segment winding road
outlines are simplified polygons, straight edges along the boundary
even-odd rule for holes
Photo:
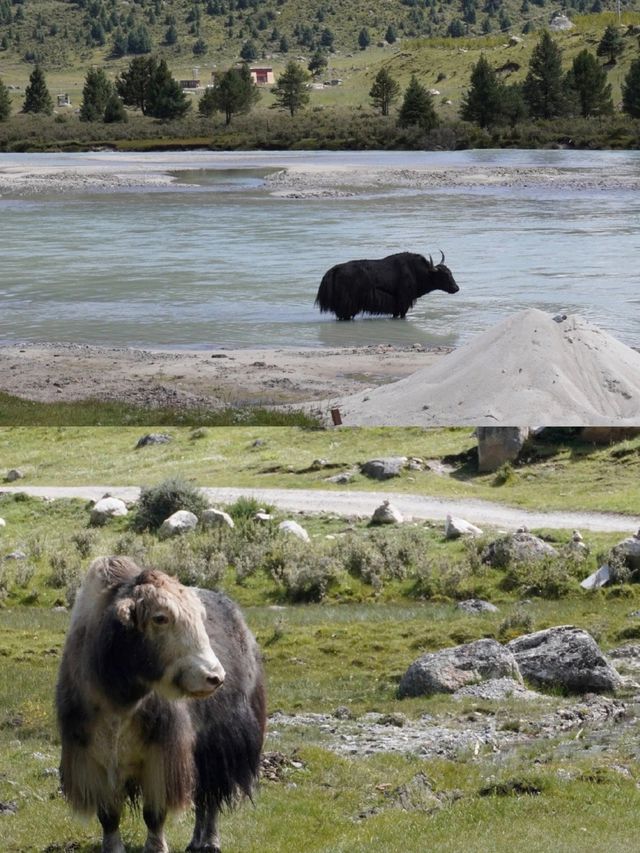
[[[229,504],[241,497],[252,497],[262,503],[271,504],[284,511],[310,513],[327,513],[348,517],[369,517],[384,500],[389,500],[403,515],[405,519],[443,521],[448,512],[479,525],[485,525],[512,530],[524,525],[530,528],[576,529],[606,532],[636,532],[640,527],[640,516],[582,511],[532,511],[487,501],[470,499],[444,499],[412,494],[393,494],[382,492],[306,490],[215,487],[203,487],[203,491],[213,504]],[[131,486],[93,486],[65,487],[41,486],[2,486],[0,494],[21,492],[46,499],[75,498],[85,500],[97,500],[107,493],[129,502],[138,499],[140,488]]]

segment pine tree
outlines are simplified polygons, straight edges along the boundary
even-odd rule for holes
[[[413,74],[405,92],[404,99],[399,112],[398,125],[405,128],[418,125],[423,131],[429,131],[438,125],[438,118],[434,106],[432,96]]]
[[[562,54],[560,49],[556,44],[548,31],[544,31],[539,42],[534,48],[529,65],[529,70],[523,85],[523,93],[532,117],[536,118],[549,119],[561,116],[565,113],[565,99],[563,89],[562,60]]]
[[[623,111],[634,118],[640,118],[640,59],[636,59],[632,63],[622,85],[622,89]]]
[[[86,75],[83,91],[83,98],[80,110],[80,120],[90,122],[103,120],[106,105],[113,93],[113,87],[111,83],[108,79],[103,69],[90,69]]]
[[[596,52],[598,56],[606,56],[611,64],[615,64],[617,57],[624,51],[624,42],[619,29],[612,25],[608,25],[598,46]]]
[[[131,106],[140,109],[143,115],[147,115],[150,84],[151,80],[157,69],[157,60],[153,57],[136,57],[130,61],[128,68],[116,79],[116,90],[125,105]]]
[[[25,91],[25,98],[22,110],[23,113],[43,113],[49,115],[53,112],[53,102],[50,94],[47,88],[44,74],[40,67],[36,65],[30,76],[29,81]]]
[[[370,42],[370,36],[368,31],[366,27],[361,29],[358,38],[358,45],[361,50],[365,50],[369,46]]]
[[[190,105],[178,82],[172,77],[165,60],[161,58],[150,78],[149,85],[147,107],[147,114],[162,120],[171,120],[183,117],[189,109]]]
[[[216,111],[224,112],[227,126],[231,123],[233,115],[249,112],[252,107],[260,98],[261,94],[252,80],[248,64],[244,63],[240,68],[231,68],[217,78],[214,86],[206,91],[201,99],[198,108],[201,115],[210,116]]]
[[[105,123],[120,123],[128,121],[128,116],[122,101],[118,95],[113,93],[106,104],[103,119]]]
[[[596,58],[584,48],[574,59],[571,70],[567,76],[567,84],[576,94],[580,115],[584,117],[599,115],[611,115],[614,109],[611,93],[611,85],[607,81],[606,71],[599,64]]]
[[[0,79],[0,122],[6,121],[9,117],[11,113],[11,99],[9,91],[6,85]]]
[[[309,102],[309,94],[307,90],[308,74],[294,61],[290,61],[283,72],[277,79],[276,84],[271,90],[275,97],[275,107],[288,110],[292,117]]]
[[[389,115],[389,110],[392,103],[399,97],[400,91],[400,86],[398,82],[392,78],[389,72],[386,68],[382,68],[378,73],[375,78],[369,94],[375,108],[380,111],[381,115],[385,116]]]
[[[481,56],[477,63],[472,69],[470,80],[470,88],[463,97],[460,114],[463,119],[477,124],[484,129],[501,122],[503,115],[503,88],[494,70],[484,55]]]

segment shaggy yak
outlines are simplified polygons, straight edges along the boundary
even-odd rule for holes
[[[403,318],[419,297],[435,290],[441,290],[451,294],[456,293],[459,289],[449,268],[444,265],[444,252],[440,264],[435,265],[430,255],[428,260],[422,255],[404,252],[376,260],[354,260],[336,265],[326,272],[321,282],[315,302],[322,312],[333,312],[339,320],[351,320],[359,313],[378,315],[391,315],[395,318]]]
[[[76,600],[59,673],[56,701],[62,744],[61,779],[63,793],[75,811],[97,815],[103,829],[102,853],[125,853],[118,826],[125,801],[135,804],[141,799],[148,834],[143,853],[167,853],[163,827],[167,813],[195,803],[195,829],[188,850],[219,852],[217,821],[220,806],[232,804],[241,794],[250,795],[258,773],[266,716],[264,684],[259,650],[237,607],[223,594],[185,587],[174,578],[155,570],[142,570],[126,557],[102,557],[93,561]]]

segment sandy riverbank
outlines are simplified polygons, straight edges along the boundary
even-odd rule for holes
[[[17,344],[0,346],[0,390],[23,398],[46,402],[88,399],[117,400],[146,406],[221,407],[230,405],[299,403],[352,394],[374,386],[404,378],[420,368],[435,364],[449,349],[425,350],[421,347],[401,348],[386,345],[332,349],[248,349],[205,351],[155,351],[138,349],[97,347],[69,344]]]

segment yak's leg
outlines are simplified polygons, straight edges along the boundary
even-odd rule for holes
[[[121,812],[121,808],[112,807],[111,809],[99,808],[97,817],[103,829],[102,853],[126,853],[119,831],[119,825]]]
[[[218,810],[216,806],[207,806],[199,803],[196,807],[196,815],[194,831],[192,839],[186,850],[192,853],[199,851],[203,853],[220,853],[220,841],[217,828]]]
[[[164,825],[166,817],[166,811],[159,812],[154,809],[144,807],[143,810],[143,817],[148,830],[147,838],[143,849],[143,853],[169,853],[169,849],[164,836]]]

